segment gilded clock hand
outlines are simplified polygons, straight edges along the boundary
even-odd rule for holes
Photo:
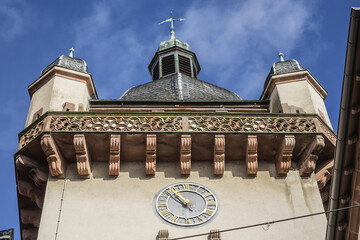
[[[171,198],[175,200],[175,201],[179,203],[184,207],[186,207],[186,206],[177,196],[176,198],[172,195],[171,194]]]
[[[173,192],[183,200],[186,205],[190,204],[190,200],[185,198],[173,187],[172,187],[169,189]]]

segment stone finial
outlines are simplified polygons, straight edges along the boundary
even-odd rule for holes
[[[222,175],[224,174],[225,164],[225,135],[215,135],[214,150],[214,174],[217,175]]]
[[[284,62],[284,58],[283,57],[284,55],[281,51],[278,55],[280,59],[280,62]]]
[[[69,49],[69,57],[73,57],[73,54],[75,50],[73,47]]]
[[[190,174],[191,166],[191,135],[182,135],[181,138],[180,160],[180,162],[181,174],[185,175],[189,175]]]

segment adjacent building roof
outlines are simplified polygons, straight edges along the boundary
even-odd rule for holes
[[[57,66],[63,67],[68,69],[80,72],[87,73],[88,73],[88,70],[86,62],[84,60],[68,56],[64,55],[62,55],[59,57],[54,61],[42,70],[40,75],[42,75],[44,74],[52,68],[52,67]]]
[[[180,73],[173,74],[155,81],[154,81],[128,89],[120,98],[122,100],[150,100],[183,101],[206,101],[229,100],[241,100],[241,98],[235,93],[207,82],[196,79]]]

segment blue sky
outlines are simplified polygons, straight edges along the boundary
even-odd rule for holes
[[[337,125],[351,6],[358,6],[357,1],[293,0],[242,0],[215,1],[185,0],[128,1],[122,0],[92,1],[0,0],[0,79],[2,87],[0,97],[2,104],[0,108],[2,127],[0,141],[0,229],[15,228],[16,239],[20,239],[15,186],[13,155],[16,151],[18,143],[17,135],[24,127],[30,100],[26,87],[38,78],[41,70],[62,54],[68,54],[68,49],[72,47],[76,49],[74,56],[85,60],[92,75],[100,98],[109,99],[119,98],[125,90],[133,86],[150,81],[150,76],[147,67],[160,42],[169,39],[169,28],[168,24],[158,25],[159,22],[168,18],[172,9],[175,17],[186,18],[184,22],[175,22],[176,37],[189,43],[196,54],[202,68],[198,78],[228,89],[235,92],[246,100],[259,99],[267,75],[273,62],[278,61],[277,55],[281,50],[285,55],[285,59],[297,59],[304,68],[309,70],[328,91],[326,102],[329,116],[336,131]]]

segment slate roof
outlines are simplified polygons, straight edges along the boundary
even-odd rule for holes
[[[242,100],[237,94],[225,89],[214,85],[180,73],[176,73],[160,79],[128,89],[120,98],[120,100],[155,100],[178,101],[198,101],[235,100]]]
[[[277,75],[289,73],[296,72],[300,71],[305,70],[299,63],[297,60],[287,60],[285,61],[281,61],[273,63],[273,66],[272,66],[265,82],[264,88],[265,87],[266,87],[272,75]]]
[[[40,75],[42,75],[44,74],[52,68],[52,67],[57,66],[63,67],[68,69],[80,72],[87,73],[88,73],[88,70],[86,62],[84,60],[67,56],[65,55],[61,55],[60,57],[55,60],[50,64],[42,70]]]

